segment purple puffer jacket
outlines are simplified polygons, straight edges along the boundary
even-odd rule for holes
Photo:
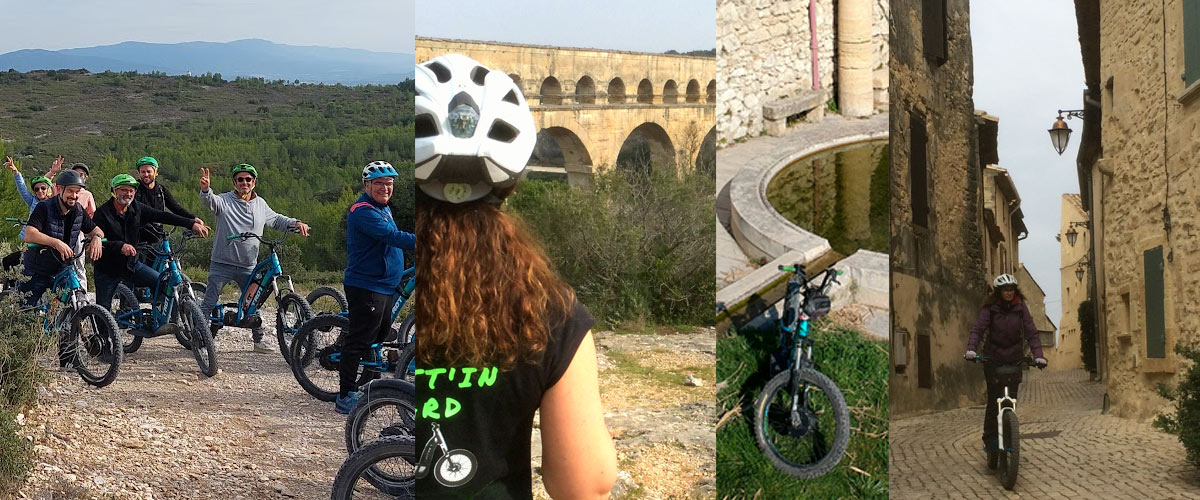
[[[1022,336],[1028,342],[1034,358],[1044,358],[1037,328],[1028,309],[1018,297],[1012,304],[996,303],[982,308],[971,331],[967,346],[967,351],[976,351],[985,330],[989,331],[988,340],[981,355],[988,358],[993,362],[1008,364],[1016,363],[1023,358],[1024,351],[1022,343]]]

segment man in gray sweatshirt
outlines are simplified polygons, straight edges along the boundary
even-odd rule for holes
[[[206,294],[201,309],[210,315],[217,302],[222,289],[227,283],[232,282],[239,287],[249,279],[258,260],[259,239],[227,240],[228,236],[248,232],[262,236],[265,225],[282,232],[293,227],[307,238],[309,231],[308,225],[300,221],[274,212],[263,199],[255,194],[257,170],[249,164],[239,164],[231,168],[235,190],[218,195],[210,191],[210,169],[201,168],[200,193],[201,199],[216,216],[216,231],[211,256]],[[262,342],[262,327],[253,328],[254,353],[270,353],[275,351]]]

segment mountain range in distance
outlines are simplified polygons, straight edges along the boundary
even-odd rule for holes
[[[352,85],[375,84],[395,84],[414,77],[414,54],[377,52],[359,49],[285,45],[259,39],[246,39],[229,42],[189,42],[168,44],[129,41],[111,45],[56,50],[26,49],[0,54],[0,72],[10,68],[23,72],[35,70],[84,69],[94,73],[106,71],[136,71],[140,73],[161,72],[169,75],[219,73],[226,81],[240,77],[260,77],[269,81],[276,80]]]

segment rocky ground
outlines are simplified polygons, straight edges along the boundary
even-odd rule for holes
[[[692,332],[651,335],[618,334],[611,332],[596,332],[600,370],[600,387],[607,425],[615,440],[619,473],[611,498],[673,499],[678,498],[715,499],[715,424],[717,419],[715,401],[715,332],[711,329],[700,329]],[[540,441],[535,431],[533,464],[536,468],[540,462]],[[535,475],[536,498],[548,498]]]
[[[36,444],[37,457],[29,479],[17,499],[143,499],[208,498],[239,499],[279,498],[326,499],[334,476],[345,457],[343,437],[344,417],[334,412],[331,403],[318,402],[302,390],[279,354],[253,354],[248,330],[227,327],[217,339],[221,373],[211,379],[200,375],[193,358],[170,336],[147,340],[139,351],[126,357],[116,382],[102,389],[89,388],[72,372],[55,372],[35,409],[20,417],[25,436]],[[715,388],[715,334],[710,328],[693,332],[652,335],[597,333],[602,397],[608,426],[616,441],[620,476],[612,498],[715,498]],[[535,432],[535,468],[540,461],[540,442]],[[539,482],[534,486],[541,498],[547,498]],[[274,346],[272,329],[267,341]]]
[[[75,373],[56,372],[49,386],[41,392],[39,406],[21,419],[27,436],[36,444],[36,465],[18,498],[43,499],[301,498],[326,499],[335,474],[345,456],[343,437],[344,417],[335,412],[331,403],[318,402],[299,387],[280,354],[253,354],[248,330],[227,327],[217,339],[220,373],[211,379],[201,376],[193,357],[170,336],[147,340],[138,352],[126,356],[116,382],[99,390],[85,385]]]

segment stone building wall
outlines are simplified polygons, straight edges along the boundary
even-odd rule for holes
[[[759,0],[718,0],[716,16],[718,102],[718,143],[730,143],[743,137],[761,135],[765,129],[761,108],[765,103],[812,88],[812,79],[808,0],[785,0],[770,2]],[[872,54],[873,81],[876,107],[886,107],[888,92],[887,64],[890,56],[888,39],[889,9],[887,0],[874,0],[872,4],[872,36],[874,48]],[[832,92],[836,83],[836,64],[835,13],[833,0],[816,0],[819,86]]]
[[[983,302],[987,285],[984,269],[980,221],[981,163],[972,95],[973,73],[968,0],[947,0],[946,58],[940,64],[926,57],[923,48],[921,0],[892,0],[890,83],[892,92],[889,110],[892,164],[891,236],[892,301],[891,305],[892,347],[890,389],[892,415],[901,416],[983,402],[984,385],[980,368],[962,361],[968,333]],[[915,114],[926,120],[929,216],[927,228],[914,226],[912,205],[911,144],[910,118]],[[921,364],[926,362],[932,377],[928,388],[920,387],[919,375]],[[929,336],[929,351],[924,360],[919,349],[921,335]]]
[[[1088,277],[1086,272],[1080,280],[1076,274],[1076,269],[1087,257],[1090,238],[1090,229],[1086,227],[1074,227],[1077,234],[1075,244],[1071,245],[1066,236],[1070,223],[1088,220],[1081,204],[1080,194],[1063,194],[1062,199],[1060,229],[1061,261],[1060,265],[1061,277],[1061,313],[1056,347],[1045,351],[1050,364],[1048,369],[1055,370],[1083,369],[1081,345],[1081,332],[1078,314],[1079,305],[1087,299]]]
[[[1100,205],[1097,234],[1102,235],[1098,250],[1103,253],[1100,289],[1105,298],[1107,388],[1116,414],[1141,419],[1163,408],[1166,402],[1156,395],[1155,386],[1162,381],[1172,386],[1180,380],[1182,367],[1173,350],[1176,343],[1200,343],[1200,237],[1195,229],[1200,225],[1200,209],[1196,196],[1200,188],[1200,141],[1195,132],[1200,126],[1200,94],[1185,94],[1183,41],[1182,0],[1101,0],[1100,5],[1100,79],[1102,83],[1103,145],[1104,158],[1099,160],[1100,170],[1112,172],[1104,178],[1096,200]],[[1165,298],[1166,357],[1148,358],[1144,252],[1162,245]]]

